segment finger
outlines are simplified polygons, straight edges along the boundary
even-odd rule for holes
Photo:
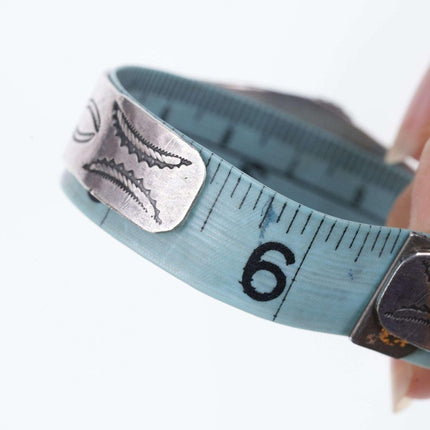
[[[392,366],[393,388],[393,402],[394,410],[400,410],[408,404],[408,399],[413,398],[430,398],[430,369],[420,368],[399,360],[394,360]],[[409,229],[430,233],[430,139],[425,145],[422,153],[419,166],[411,188],[410,199],[411,206],[410,213]]]
[[[423,148],[419,166],[413,184],[411,196],[411,214],[409,228],[413,230],[430,233],[430,138]],[[413,374],[410,387],[407,396],[415,398],[430,398],[430,369],[426,369],[414,367]]]
[[[429,68],[417,90],[407,111],[396,138],[394,144],[387,153],[385,159],[387,163],[394,163],[401,162],[406,156],[412,156],[419,159],[425,143],[430,136],[430,68]]]
[[[413,184],[411,196],[411,212],[409,229],[430,233],[430,139],[425,146],[421,157],[420,162]]]
[[[409,389],[407,393],[407,397],[419,399],[430,398],[430,370],[428,369],[415,366],[412,366],[412,374],[411,383]]]
[[[401,360],[393,359],[391,361],[392,394],[393,412],[399,412],[406,408],[410,405],[411,399],[408,395],[409,389],[410,389],[413,376],[413,367],[411,364]]]
[[[398,197],[394,203],[388,216],[385,225],[398,228],[407,228],[409,224],[411,203],[412,184],[409,184]]]
[[[430,232],[430,198],[427,198],[430,190],[430,141],[425,146],[422,154],[419,167],[415,179],[399,196],[395,202],[388,216],[386,224],[393,227],[408,227],[420,231]],[[393,411],[399,412],[408,406],[412,398],[426,398],[430,397],[430,370],[421,368],[401,360],[392,360],[391,372],[392,374],[392,389]]]
[[[391,366],[392,392],[393,412],[399,412],[408,407],[412,399],[408,395],[413,376],[413,366],[410,364],[401,360],[391,359]],[[388,226],[400,228],[405,228],[409,225],[411,204],[411,196],[413,184],[412,183],[406,187],[396,200],[391,209],[386,221],[386,225]]]

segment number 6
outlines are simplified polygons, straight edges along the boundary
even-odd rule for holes
[[[286,285],[286,276],[278,266],[270,262],[262,260],[261,259],[266,252],[273,250],[281,253],[285,258],[287,266],[295,263],[295,257],[292,251],[287,247],[281,243],[277,242],[268,242],[261,245],[254,250],[248,260],[244,268],[241,284],[242,284],[244,293],[256,301],[267,301],[272,300],[280,296],[284,290]],[[263,270],[272,273],[276,279],[276,285],[270,292],[259,292],[252,284],[254,273]]]

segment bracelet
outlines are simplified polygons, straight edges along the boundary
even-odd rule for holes
[[[413,177],[413,171],[405,165],[388,166],[383,163],[384,148],[352,124],[342,111],[328,103],[268,91],[200,82],[145,68],[121,66],[102,77],[84,111],[65,154],[66,170],[62,178],[62,187],[72,202],[99,226],[144,257],[201,291],[238,308],[267,319],[295,327],[350,336],[353,342],[391,356],[430,368],[430,243],[427,234],[382,226],[395,199]]]

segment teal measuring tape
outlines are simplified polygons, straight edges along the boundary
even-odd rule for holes
[[[350,138],[351,133],[335,133],[328,122],[348,122],[335,110],[326,125],[317,123],[329,106],[320,111],[310,102],[317,113],[315,121],[298,117],[280,106],[269,105],[258,91],[251,98],[236,90],[190,80],[150,69],[123,66],[104,77],[90,100],[66,153],[67,172],[63,175],[62,187],[73,203],[98,225],[141,255],[203,292],[250,313],[290,326],[349,336],[357,343],[426,367],[430,367],[430,291],[427,280],[427,236],[412,234],[406,230],[382,226],[393,201],[412,178],[412,173],[401,166],[387,166],[382,163],[383,152],[378,146],[358,147]]]

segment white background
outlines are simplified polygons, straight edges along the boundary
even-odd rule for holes
[[[137,63],[204,79],[245,82],[332,100],[344,106],[361,126],[389,145],[414,89],[429,63],[430,2],[422,1],[205,1],[25,1],[0,0],[1,91],[0,108],[1,161],[0,312],[0,429],[260,429],[265,428],[402,429],[406,426],[428,426],[430,402],[418,402],[397,417],[391,414],[388,359],[350,344],[348,339],[288,328],[251,316],[205,296],[145,261],[96,227],[68,202],[59,189],[62,151],[99,74],[108,68],[125,63]]]

